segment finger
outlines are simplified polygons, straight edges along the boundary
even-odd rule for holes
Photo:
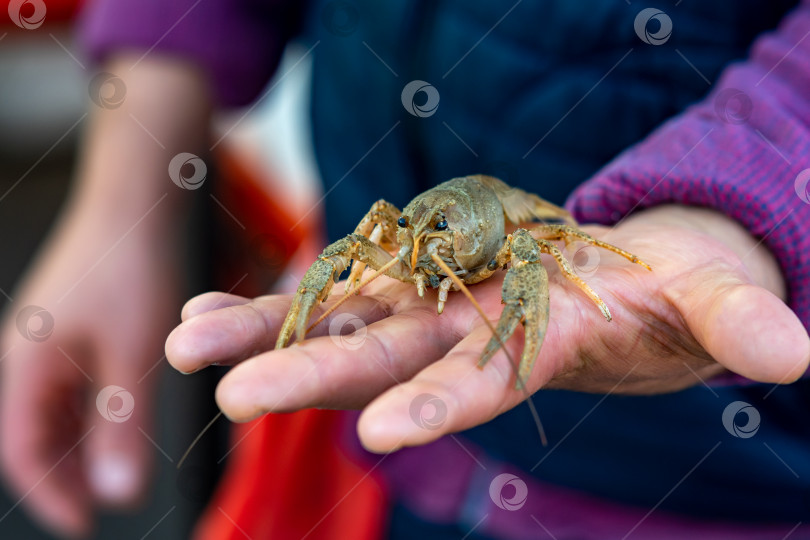
[[[190,373],[212,364],[231,365],[274,348],[279,329],[290,307],[291,299],[289,295],[279,296],[275,295],[258,298],[242,305],[236,304],[200,314],[179,325],[168,337],[166,343],[166,356],[172,366],[184,373]],[[349,313],[369,323],[389,315],[388,305],[377,297],[362,297],[353,298],[312,331],[308,336],[318,336],[328,332],[330,322]],[[336,300],[319,307],[314,313],[312,319],[316,320],[318,314]]]
[[[551,331],[527,385],[528,391],[516,390],[514,384],[517,368],[501,348],[483,369],[476,366],[491,335],[489,328],[481,325],[465,338],[442,359],[428,366],[407,383],[388,390],[366,407],[358,422],[358,433],[364,446],[373,452],[389,452],[400,447],[425,444],[448,434],[477,426],[514,407],[544,385],[561,367],[552,359],[561,357],[555,331]],[[513,337],[505,345],[511,359],[519,359],[523,345],[522,328],[518,328]]]
[[[183,322],[170,333],[166,341],[165,350],[167,359],[174,368],[184,373],[191,373],[214,363],[231,364],[268,349],[276,338],[275,334],[289,306],[289,297],[268,297],[264,302],[247,300],[243,303],[235,297],[224,298],[216,293],[210,293],[195,298],[188,302],[183,310]],[[227,301],[220,304],[221,299]]]
[[[88,439],[85,454],[85,463],[90,487],[97,501],[105,506],[122,507],[135,505],[144,493],[149,481],[153,455],[156,451],[152,441],[157,439],[151,428],[153,386],[149,379],[143,379],[142,356],[148,354],[140,347],[116,347],[111,344],[107,349],[99,351],[99,367],[94,373],[94,393],[88,403],[88,421],[95,425],[95,430]],[[158,356],[153,353],[147,357]]]
[[[17,342],[5,360],[0,397],[0,453],[4,474],[16,496],[15,502],[28,510],[38,522],[61,535],[76,536],[86,535],[91,527],[91,506],[83,476],[81,474],[80,447],[89,431],[80,421],[79,398],[83,384],[81,373],[62,359],[53,357],[59,353],[46,344],[31,344]]]
[[[287,412],[309,407],[332,408],[357,408],[364,405],[386,388],[408,379],[426,365],[447,352],[460,338],[447,328],[442,317],[437,318],[433,306],[425,307],[383,319],[347,336],[334,331],[331,335],[308,340],[288,348],[266,353],[240,364],[228,373],[219,384],[216,395],[219,406],[228,417],[236,421],[246,421],[266,412]]]
[[[810,340],[804,327],[794,312],[777,297],[765,289],[728,278],[705,279],[702,285],[681,296],[677,305],[694,336],[713,358],[733,372],[756,381],[775,383],[790,383],[804,375],[810,362]]]
[[[209,292],[197,296],[189,300],[183,307],[181,313],[181,317],[182,321],[186,321],[198,315],[217,309],[247,304],[252,301],[248,298],[221,292]]]

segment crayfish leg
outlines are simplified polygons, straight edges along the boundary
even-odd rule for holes
[[[650,266],[635,255],[609,243],[597,239],[577,228],[568,225],[554,224],[543,224],[532,229],[532,233],[543,240],[564,240],[568,244],[571,238],[577,238],[588,244],[608,250],[620,255],[628,260],[645,268],[650,271],[652,270]]]
[[[536,241],[542,252],[552,255],[555,259],[564,277],[573,283],[589,297],[600,310],[607,321],[611,321],[612,317],[608,307],[595,291],[581,278],[577,275],[560,249],[551,242],[547,240],[540,239]]]
[[[373,243],[381,246],[385,249],[397,245],[396,237],[397,221],[402,211],[384,199],[380,199],[374,203],[355,229],[354,234],[366,237]],[[354,288],[359,286],[366,264],[359,260],[355,260],[345,286],[345,293],[349,293]]]

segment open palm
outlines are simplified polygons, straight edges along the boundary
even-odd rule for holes
[[[357,427],[362,441],[370,450],[387,451],[401,446],[424,444],[445,434],[477,426],[518,405],[528,394],[514,388],[515,368],[502,350],[482,369],[475,367],[492,332],[462,294],[451,294],[443,314],[437,316],[435,294],[420,299],[412,285],[381,277],[333,313],[301,343],[282,350],[271,350],[292,299],[289,295],[264,296],[251,300],[222,293],[209,293],[191,300],[183,310],[183,323],[168,337],[166,355],[174,367],[186,373],[213,364],[239,364],[221,382],[216,395],[221,409],[233,420],[246,421],[266,412],[286,412],[306,408],[365,408]],[[530,394],[542,388],[562,388],[589,392],[656,393],[679,390],[726,371],[764,382],[790,382],[803,374],[810,359],[810,342],[800,321],[777,296],[757,284],[746,262],[718,238],[652,211],[613,228],[585,227],[590,234],[637,254],[653,267],[653,273],[601,249],[595,272],[585,279],[609,306],[614,320],[607,323],[597,307],[579,290],[563,278],[550,261],[550,319],[545,341],[526,388]],[[502,308],[500,300],[503,272],[470,289],[492,321],[497,321]],[[435,405],[441,401],[441,418],[426,428],[412,409],[427,399]],[[524,339],[520,327],[505,345],[512,359],[519,358]],[[332,297],[313,313],[313,320],[336,299]]]

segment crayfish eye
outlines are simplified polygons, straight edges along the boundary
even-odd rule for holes
[[[397,225],[402,228],[404,228],[408,226],[408,221],[406,217],[405,216],[401,216],[397,221]]]
[[[447,229],[448,228],[448,224],[445,218],[442,221],[438,222],[435,226],[435,230],[442,231]]]

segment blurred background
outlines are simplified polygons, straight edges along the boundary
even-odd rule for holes
[[[263,293],[294,279],[283,271],[302,243],[317,245],[318,212],[313,212],[310,226],[290,230],[290,226],[320,198],[309,140],[307,115],[309,68],[300,64],[279,84],[273,80],[257,102],[246,109],[219,114],[214,120],[214,138],[229,133],[212,156],[205,156],[209,172],[205,187],[196,191],[188,241],[187,297],[214,288],[251,296]],[[0,256],[0,307],[8,314],[22,307],[14,305],[14,290],[59,212],[70,187],[89,105],[88,81],[98,72],[76,48],[73,29],[79,7],[77,0],[48,1],[45,21],[36,29],[18,28],[4,11],[0,15]],[[96,538],[185,538],[207,502],[229,455],[228,422],[220,418],[199,442],[179,471],[176,466],[187,446],[218,411],[212,395],[222,371],[207,370],[187,377],[173,371],[164,360],[145,376],[158,380],[157,411],[161,411],[147,436],[154,445],[155,478],[141,509],[102,514]],[[3,488],[0,492],[0,538],[52,539],[27,515],[18,497]],[[304,55],[305,51],[291,45],[278,72],[283,74]]]

